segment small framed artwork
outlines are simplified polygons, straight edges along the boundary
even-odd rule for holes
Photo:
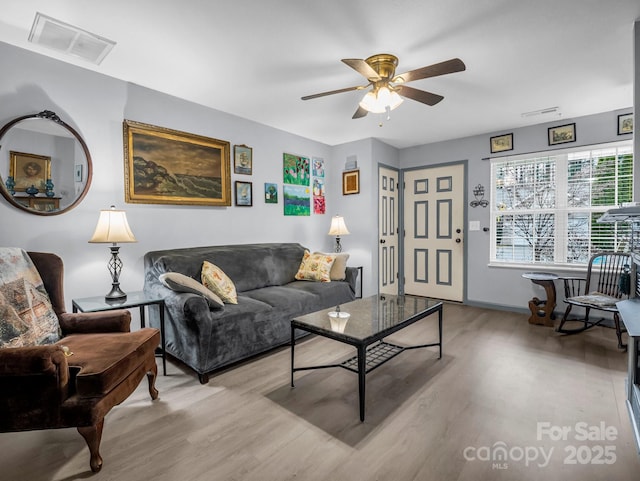
[[[343,195],[358,194],[360,190],[359,181],[359,170],[352,170],[343,172],[342,177],[342,191]]]
[[[317,177],[324,178],[324,159],[320,158],[313,158],[312,161],[313,168],[312,171],[314,177]]]
[[[27,188],[33,186],[42,192],[45,192],[47,179],[51,179],[51,158],[48,156],[37,155],[35,154],[10,151],[10,168],[9,174],[13,179],[15,183],[14,190],[18,192],[25,192]]]
[[[490,138],[490,153],[496,153],[513,150],[513,133],[505,134],[504,135],[496,136]]]
[[[245,145],[234,145],[234,173],[239,174],[252,175],[252,148]]]
[[[277,184],[273,183],[264,183],[264,193],[265,203],[270,204],[278,204],[278,193]]]
[[[83,180],[83,165],[81,164],[76,164],[74,167],[74,181],[77,182],[82,182]]]
[[[548,145],[553,145],[567,143],[576,141],[576,132],[575,123],[574,123],[548,128]]]
[[[633,113],[618,115],[618,135],[631,134],[633,133]]]
[[[252,206],[252,182],[235,181],[235,206]]]

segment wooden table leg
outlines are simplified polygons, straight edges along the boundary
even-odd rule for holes
[[[531,315],[528,321],[531,324],[543,325],[546,326],[553,327],[555,316],[553,312],[556,306],[556,294],[555,285],[553,280],[546,280],[530,279],[534,283],[540,285],[545,289],[547,300],[542,300],[536,297],[535,297],[529,301],[529,307],[531,311]]]

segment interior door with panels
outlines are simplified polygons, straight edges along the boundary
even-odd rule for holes
[[[404,171],[404,293],[462,302],[464,290],[464,249],[463,245],[464,209],[464,163],[443,166]]]
[[[379,171],[379,267],[379,293],[398,295],[398,260],[399,256],[398,225],[398,185],[399,171],[380,166]]]

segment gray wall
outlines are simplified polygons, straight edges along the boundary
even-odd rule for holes
[[[338,205],[343,199],[339,190],[344,158],[336,164],[329,146],[89,71],[0,43],[0,56],[7,67],[0,78],[0,126],[19,116],[47,109],[55,112],[83,136],[92,155],[94,170],[93,182],[88,194],[79,206],[66,214],[44,217],[27,214],[0,200],[0,245],[21,247],[29,250],[55,252],[64,259],[66,298],[69,308],[71,298],[106,294],[111,282],[107,269],[109,246],[88,243],[97,222],[99,210],[115,205],[126,210],[130,225],[138,240],[136,244],[123,244],[120,250],[124,265],[120,283],[125,292],[142,289],[143,282],[143,254],[150,250],[187,246],[263,242],[298,242],[314,250],[332,250],[332,239],[327,234],[332,213],[343,210]],[[230,141],[231,145],[246,144],[253,147],[253,176],[231,174],[233,180],[253,181],[254,206],[250,208],[124,204],[123,118]],[[326,165],[327,214],[304,217],[284,216],[282,198],[282,152],[325,158]],[[263,182],[276,182],[279,187],[280,203],[264,204],[263,197]]]
[[[349,264],[364,266],[364,295],[377,292],[378,207],[377,196],[378,165],[405,168],[468,160],[468,197],[473,199],[472,188],[479,183],[489,185],[489,137],[498,134],[514,132],[515,153],[546,150],[547,126],[576,121],[578,145],[617,140],[617,114],[630,112],[632,108],[575,119],[558,119],[550,123],[399,150],[378,140],[368,139],[335,146],[330,146],[73,66],[0,43],[0,56],[7,67],[0,78],[0,123],[4,124],[15,117],[48,109],[54,111],[83,136],[93,157],[94,177],[90,191],[82,203],[70,212],[59,216],[41,217],[21,212],[5,202],[0,202],[0,245],[55,252],[65,259],[67,303],[71,298],[105,294],[111,282],[106,267],[109,255],[107,246],[87,243],[95,227],[99,211],[112,204],[125,209],[139,243],[122,245],[121,251],[124,267],[121,280],[124,291],[142,289],[142,256],[149,250],[188,246],[258,242],[296,241],[315,250],[332,250],[333,240],[327,233],[332,215],[344,215],[351,234],[343,239],[344,250],[352,255]],[[231,145],[246,144],[254,148],[253,176],[232,175],[232,180],[253,181],[254,206],[250,208],[124,204],[123,118],[230,141]],[[472,303],[482,303],[524,310],[532,295],[541,295],[540,289],[521,278],[522,269],[488,268],[489,235],[481,231],[467,233],[467,300]],[[282,152],[325,158],[327,214],[305,217],[286,217],[282,214]],[[341,176],[347,156],[357,156],[360,173],[360,195],[342,196]],[[275,205],[263,204],[263,182],[275,182],[279,185],[280,203]],[[484,226],[490,225],[488,208],[468,208],[468,221],[477,220]],[[640,80],[636,61],[635,99],[637,105]],[[636,59],[639,53],[640,29],[636,23]]]
[[[485,199],[489,200],[490,194],[490,136],[513,132],[514,140],[514,148],[508,155],[548,150],[547,127],[576,122],[576,142],[558,147],[571,147],[624,140],[629,140],[629,135],[617,136],[617,115],[630,112],[632,108],[627,109],[571,119],[558,118],[548,123],[415,147],[400,152],[400,164],[402,169],[426,165],[432,165],[468,159],[468,176],[467,195],[469,200],[473,199],[473,187],[481,183],[485,188]],[[490,208],[472,207],[467,206],[468,221],[480,221],[480,231],[466,232],[467,256],[466,268],[467,302],[473,304],[502,306],[507,308],[526,309],[527,303],[534,295],[544,298],[544,290],[521,277],[521,273],[531,269],[521,268],[489,267],[490,245],[490,233],[482,231],[482,227],[490,227]],[[552,271],[569,276],[570,271],[563,271],[554,267]]]

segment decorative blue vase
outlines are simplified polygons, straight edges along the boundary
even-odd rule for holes
[[[9,176],[5,182],[7,189],[11,195],[15,195],[15,189],[14,191],[15,186],[15,182],[13,176]]]
[[[34,196],[39,193],[39,189],[34,186],[36,185],[31,185],[31,186],[25,189],[25,191],[28,195],[33,197]]]
[[[53,192],[54,185],[51,179],[50,178],[46,180],[45,186],[46,190],[45,191],[45,195],[48,197],[54,197],[55,195],[54,190]]]

